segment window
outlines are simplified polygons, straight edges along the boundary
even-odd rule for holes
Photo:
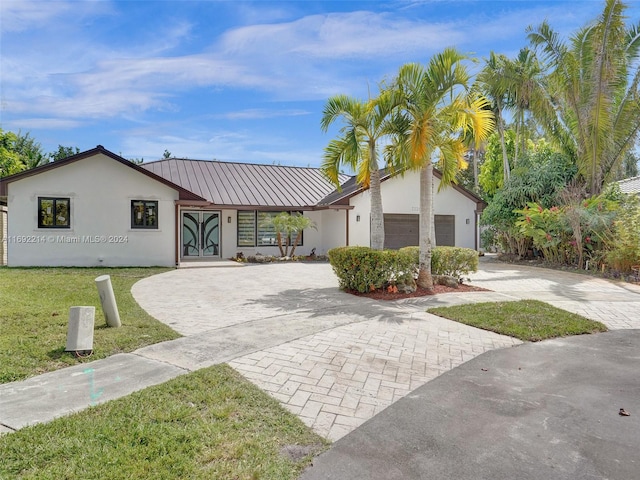
[[[243,246],[251,247],[255,246],[256,242],[255,222],[256,216],[256,211],[238,211],[237,217],[238,239],[237,243],[238,247],[245,247]]]
[[[38,224],[38,228],[70,228],[70,198],[38,197],[38,207],[39,211]]]
[[[270,221],[276,216],[282,212],[258,212],[257,217],[257,230],[258,234],[257,243],[258,246],[273,246],[277,245],[277,240],[276,229]],[[286,241],[283,237],[282,242],[285,243]]]
[[[158,229],[158,202],[154,201],[132,200],[131,205],[131,229]]]
[[[237,211],[238,234],[237,243],[238,247],[271,246],[277,246],[277,234],[275,229],[271,222],[271,219],[283,212],[275,211]],[[292,244],[294,238],[289,238],[289,244]],[[281,238],[284,245],[286,242],[286,238]],[[301,214],[301,212],[287,212],[292,214],[296,213]],[[299,247],[302,243],[302,235],[301,237]]]

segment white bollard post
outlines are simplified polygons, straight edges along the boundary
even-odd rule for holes
[[[77,306],[70,308],[68,330],[65,351],[93,351],[94,324],[95,316],[95,307],[91,306]]]
[[[111,327],[120,327],[121,323],[118,311],[115,297],[109,275],[103,275],[96,278],[95,280],[99,295],[103,312],[104,314],[107,325]]]

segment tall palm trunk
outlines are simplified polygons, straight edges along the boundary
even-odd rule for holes
[[[502,152],[503,158],[503,176],[505,184],[510,177],[510,170],[508,157],[505,140],[504,132],[504,128],[502,116],[502,109],[498,103],[498,114],[496,118],[496,123],[498,131]]]
[[[430,160],[420,170],[420,199],[419,240],[420,244],[419,257],[419,272],[417,281],[417,285],[421,288],[429,290],[433,290],[433,280],[431,272],[431,261],[433,242],[432,236],[433,228],[432,203],[433,197],[433,165]]]
[[[370,183],[371,205],[371,248],[375,250],[383,250],[385,237],[383,211],[380,181],[380,174],[376,154],[375,143],[369,143],[370,167]]]
[[[295,250],[297,246],[298,245],[302,235],[302,230],[299,230],[297,233],[293,243],[290,256],[293,257],[294,255]]]

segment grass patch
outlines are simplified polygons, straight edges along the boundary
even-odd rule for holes
[[[534,300],[523,300],[508,302],[493,302],[446,307],[431,308],[427,312],[455,321],[493,332],[514,337],[524,341],[539,341],[551,338],[600,332],[606,331],[607,327],[601,323],[587,319],[579,315],[562,310],[540,301]]]
[[[180,335],[164,324],[151,317],[136,303],[131,294],[131,286],[140,279],[170,270],[166,268],[0,268],[0,371],[0,383],[15,381],[85,361],[103,358],[118,353],[129,352],[141,347],[163,341],[178,338]],[[70,306],[96,306],[93,355],[86,360],[77,359],[73,354],[64,352]],[[122,328],[107,328],[100,306],[100,302],[94,280],[102,274],[110,274],[122,324]]]
[[[294,479],[309,463],[313,455],[325,448],[325,442],[273,399],[251,384],[227,365],[219,365],[182,376],[165,383],[51,422],[24,428],[14,433],[0,436],[0,478],[38,479],[43,478],[157,479],[162,478],[215,479]],[[281,452],[287,445],[298,445],[297,450],[307,452],[294,460]]]

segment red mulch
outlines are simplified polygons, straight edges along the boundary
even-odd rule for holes
[[[348,293],[359,296],[380,300],[394,300],[426,296],[447,293],[459,293],[470,292],[491,291],[489,290],[464,284],[460,284],[457,288],[453,288],[442,285],[434,285],[433,291],[418,288],[414,293],[391,293],[384,289],[379,289],[371,292],[361,293],[355,291],[347,290]]]

